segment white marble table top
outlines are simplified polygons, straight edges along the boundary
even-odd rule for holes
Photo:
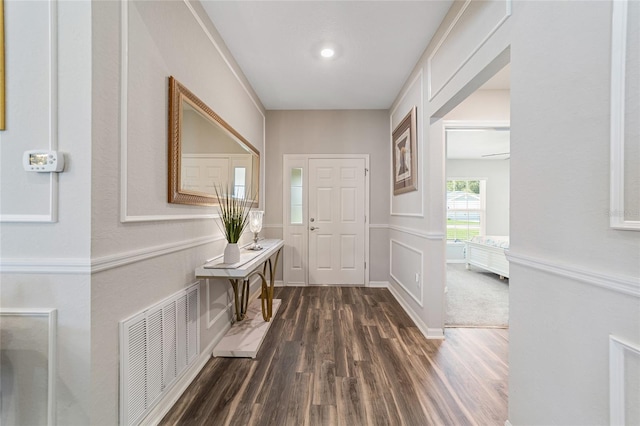
[[[264,248],[258,251],[250,250],[246,248],[241,248],[241,261],[235,264],[224,265],[222,255],[197,268],[195,272],[196,277],[227,278],[244,278],[261,266],[264,262],[279,250],[284,245],[284,241],[280,239],[266,239],[258,242]]]

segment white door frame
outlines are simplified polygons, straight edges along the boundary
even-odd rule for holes
[[[283,261],[283,282],[285,286],[309,286],[308,255],[309,228],[308,215],[308,196],[309,180],[307,175],[309,170],[309,159],[363,159],[365,163],[365,182],[364,197],[365,207],[364,258],[365,263],[364,278],[364,284],[367,288],[370,284],[369,240],[370,214],[370,179],[369,154],[283,154],[282,180],[283,184],[282,190],[283,208],[283,239],[285,243]],[[292,225],[290,219],[290,168],[303,168],[303,216],[301,225]],[[301,260],[301,269],[295,278],[289,266],[293,258],[292,249],[287,240],[287,236],[296,228],[299,230],[304,229],[305,232],[301,232],[301,242],[302,247]]]

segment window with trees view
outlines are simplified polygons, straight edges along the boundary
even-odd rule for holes
[[[447,240],[458,241],[463,241],[468,240],[477,235],[484,235],[485,217],[485,191],[486,181],[481,179],[469,180],[463,180],[453,179],[447,181]]]

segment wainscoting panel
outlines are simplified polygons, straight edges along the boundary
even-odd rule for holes
[[[199,336],[200,330],[199,317],[200,295],[198,282],[140,313],[120,323],[120,425],[138,425],[152,409],[167,393],[198,357],[200,347]]]
[[[640,401],[640,347],[615,336],[610,336],[610,424],[614,426],[631,425],[635,425],[640,424],[640,406],[637,401]]]
[[[467,0],[441,38],[429,57],[427,62],[428,92],[428,100],[433,99],[453,78],[462,68],[500,27],[511,14],[511,0],[477,1]],[[476,35],[485,34],[482,38]]]
[[[56,425],[56,388],[55,384],[57,375],[56,347],[57,333],[57,309],[1,309],[0,314],[0,368],[2,388],[0,395],[0,424],[41,424]]]
[[[421,306],[423,306],[423,290],[422,281],[423,259],[423,252],[417,249],[393,239],[390,239],[390,276]]]

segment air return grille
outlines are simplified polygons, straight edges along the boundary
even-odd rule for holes
[[[120,323],[120,423],[124,425],[137,425],[142,420],[197,357],[199,353],[199,284],[197,283],[177,293],[160,303]]]

